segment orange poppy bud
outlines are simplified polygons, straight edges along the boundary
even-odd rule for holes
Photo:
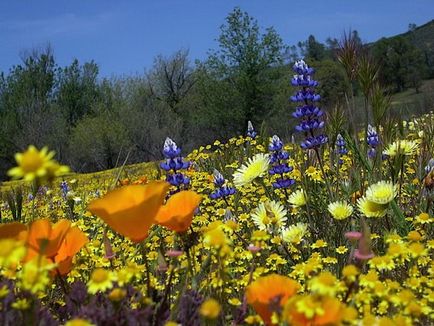
[[[157,216],[156,221],[159,224],[168,228],[173,231],[178,232],[185,232],[191,225],[194,212],[199,205],[202,197],[193,191],[182,191],[177,193],[170,197],[166,204],[167,205],[162,206]]]
[[[101,198],[91,202],[88,207],[89,211],[98,216],[114,230],[124,236],[135,242],[139,242],[147,237],[149,228],[155,222],[155,218],[164,200],[166,194],[169,188],[169,184],[164,181],[154,181],[144,185],[129,185],[111,191]]]

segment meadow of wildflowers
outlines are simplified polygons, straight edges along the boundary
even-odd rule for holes
[[[174,140],[167,138],[162,147],[162,161],[157,165],[124,166],[104,174],[76,175],[54,160],[54,152],[30,146],[25,152],[16,155],[17,166],[9,171],[10,177],[24,181],[5,184],[2,190],[0,237],[0,325],[222,325],[271,324],[290,325],[428,325],[434,323],[434,247],[433,230],[434,168],[433,113],[391,126],[400,130],[399,138],[386,138],[386,125],[367,126],[362,132],[328,129],[326,114],[319,106],[320,97],[315,91],[314,70],[301,60],[295,63],[292,85],[297,88],[291,99],[293,116],[299,120],[295,130],[302,135],[297,142],[286,143],[277,136],[259,135],[249,121],[246,135],[202,147],[185,156]]]

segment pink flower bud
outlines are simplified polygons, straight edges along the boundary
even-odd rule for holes
[[[167,257],[168,256],[174,258],[181,256],[184,252],[181,250],[180,250],[171,249],[166,252]]]
[[[261,249],[261,248],[252,244],[250,244],[247,248],[250,252],[254,254],[255,253],[259,252]]]
[[[362,233],[357,231],[349,231],[351,232],[346,232],[344,235],[349,241],[354,242],[358,241],[362,236]]]

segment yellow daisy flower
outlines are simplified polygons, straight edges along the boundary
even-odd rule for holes
[[[219,302],[214,299],[210,298],[203,302],[201,306],[200,307],[199,311],[202,316],[209,319],[214,319],[218,317],[221,311],[221,307],[219,303]]]
[[[327,247],[327,242],[321,239],[317,240],[315,243],[314,242],[311,246],[312,249],[316,249],[320,248]]]
[[[296,207],[301,207],[305,205],[306,205],[306,201],[307,199],[303,189],[299,189],[291,194],[288,199],[288,202],[292,205]]]
[[[48,151],[48,147],[43,147],[40,152],[34,145],[30,145],[26,151],[22,153],[15,154],[15,159],[18,165],[18,166],[13,168],[8,171],[8,175],[15,179],[19,179],[23,178],[27,181],[32,181],[37,178],[41,178],[47,176],[48,168],[55,153],[54,151]]]
[[[404,155],[409,156],[414,154],[418,147],[418,143],[414,141],[408,140],[398,140],[389,145],[382,153],[390,157],[394,157],[398,155]]]
[[[392,201],[396,195],[397,191],[396,186],[391,182],[385,181],[381,181],[377,183],[370,186],[366,191],[366,197],[368,201],[378,204],[386,204]]]
[[[233,175],[233,182],[236,187],[241,187],[250,183],[255,179],[264,175],[268,169],[270,161],[269,155],[267,154],[260,153],[249,159],[247,163],[243,165],[239,168],[237,170]]]
[[[367,217],[383,217],[387,212],[387,204],[383,205],[379,204],[369,201],[366,197],[361,197],[357,202],[357,204],[359,211]]]
[[[337,202],[330,203],[328,206],[328,210],[334,219],[341,220],[346,219],[346,218],[350,217],[353,212],[353,207],[350,205],[342,201],[335,201]]]
[[[282,239],[286,242],[294,244],[299,244],[307,233],[308,232],[307,225],[303,223],[297,223],[296,225],[292,225],[287,228],[282,230]]]
[[[111,272],[101,268],[97,268],[92,272],[91,277],[87,284],[88,290],[89,293],[94,294],[98,292],[99,291],[104,291],[113,287],[112,281],[114,280],[114,276]]]

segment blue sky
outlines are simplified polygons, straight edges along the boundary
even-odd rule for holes
[[[168,55],[181,48],[188,48],[192,59],[204,59],[208,50],[217,46],[215,40],[219,34],[219,28],[227,15],[235,6],[239,6],[259,21],[260,26],[265,27],[273,26],[289,46],[313,34],[322,42],[329,36],[340,38],[344,30],[357,29],[363,40],[368,42],[374,41],[383,36],[389,36],[407,31],[408,23],[420,25],[434,19],[434,0],[366,0],[362,1],[340,0],[315,0],[305,1],[283,0],[248,0],[240,1],[218,0],[145,0],[139,1],[83,0],[55,0],[26,1],[0,0],[0,71],[8,71],[12,65],[20,63],[20,53],[35,47],[43,48],[48,42],[53,47],[57,63],[62,66],[68,65],[76,57],[81,63],[93,59],[99,64],[101,76],[129,75],[143,72],[151,67],[155,56],[159,54]]]

